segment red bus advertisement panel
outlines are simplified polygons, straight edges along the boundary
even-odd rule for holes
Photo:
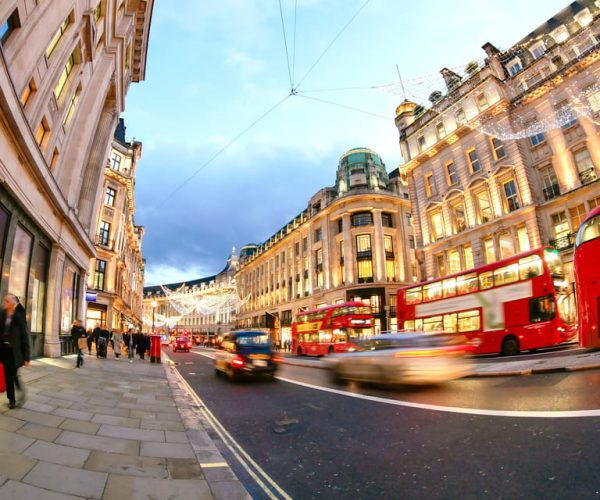
[[[600,347],[600,266],[598,262],[600,255],[600,206],[590,212],[582,223],[578,231],[575,244],[574,259],[575,284],[577,296],[578,311],[579,343],[581,347],[589,348]]]

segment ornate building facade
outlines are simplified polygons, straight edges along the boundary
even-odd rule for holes
[[[135,205],[134,192],[135,178],[138,162],[141,157],[142,144],[136,141],[126,142],[124,121],[120,118],[112,144],[109,157],[105,167],[103,188],[104,196],[97,215],[95,244],[97,257],[91,260],[88,280],[86,326],[91,329],[98,325],[109,330],[118,329],[126,332],[129,328],[140,329],[142,325],[142,308],[144,277],[144,261],[142,255],[142,240],[144,228],[134,224]]]
[[[470,63],[463,77],[447,69],[442,70],[447,89],[430,94],[431,107],[427,109],[405,100],[396,110],[396,124],[400,134],[400,146],[405,163],[400,172],[408,181],[412,209],[415,214],[415,234],[421,279],[443,276],[544,245],[552,245],[561,250],[570,270],[574,235],[587,212],[600,203],[600,87],[598,83],[600,74],[600,5],[592,0],[575,1],[508,50],[500,51],[488,42],[483,47],[487,56],[484,64]]]
[[[143,315],[144,331],[149,333],[172,334],[184,333],[196,337],[202,337],[203,340],[214,339],[234,328],[235,312],[239,306],[239,299],[235,282],[235,275],[238,269],[239,261],[234,248],[223,270],[216,275],[188,281],[163,285],[145,287],[143,298]]]
[[[84,318],[85,304],[84,293],[90,259],[95,257],[96,216],[101,200],[104,167],[119,114],[124,110],[125,96],[130,84],[144,79],[149,31],[153,5],[152,0],[60,0],[49,2],[26,0],[11,0],[0,3],[0,159],[0,226],[2,277],[0,281],[0,293],[10,291],[18,295],[26,310],[28,325],[32,334],[34,355],[57,356],[64,352],[62,338],[67,339],[73,319]]]
[[[245,301],[237,315],[237,327],[270,327],[275,342],[283,342],[290,338],[292,317],[298,311],[350,300],[358,300],[371,304],[376,316],[376,332],[395,327],[395,294],[398,286],[416,280],[416,266],[413,253],[414,244],[411,225],[412,220],[407,189],[395,171],[389,176],[379,155],[368,148],[355,148],[341,156],[338,167],[335,186],[321,189],[309,201],[307,208],[262,244],[243,247],[240,257],[240,269],[236,277],[240,297]]]

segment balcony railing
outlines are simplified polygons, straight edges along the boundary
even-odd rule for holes
[[[546,201],[550,200],[560,195],[560,189],[558,184],[552,184],[552,185],[543,189],[543,194]]]
[[[582,185],[585,185],[595,181],[597,178],[596,172],[594,167],[593,167],[586,170],[579,172],[579,175]]]
[[[575,233],[569,233],[564,236],[551,240],[550,239],[550,244],[558,250],[560,251],[567,250],[573,247],[575,240]]]

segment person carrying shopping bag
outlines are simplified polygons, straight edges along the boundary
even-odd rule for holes
[[[78,368],[82,366],[84,362],[84,350],[87,346],[87,335],[85,330],[80,320],[75,320],[72,327],[71,332],[71,336],[75,347],[77,351],[77,358],[76,367]]]

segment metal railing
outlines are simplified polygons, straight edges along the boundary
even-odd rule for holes
[[[575,233],[569,233],[564,236],[550,240],[550,244],[555,248],[560,251],[569,249],[573,247],[575,242]]]

